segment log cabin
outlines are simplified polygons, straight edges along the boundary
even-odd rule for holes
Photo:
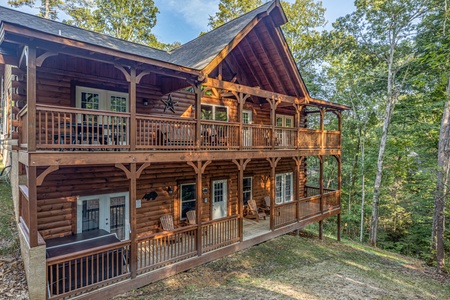
[[[0,6],[0,68],[3,122],[2,142],[4,161],[12,166],[11,180],[21,247],[31,299],[47,299],[109,297],[161,279],[317,222],[322,235],[322,220],[337,215],[338,239],[340,230],[341,150],[341,113],[349,107],[314,98],[309,94],[280,28],[287,21],[279,0],[273,0],[169,52],[130,42],[5,8]]]

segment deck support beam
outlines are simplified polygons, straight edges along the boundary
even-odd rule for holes
[[[300,177],[300,169],[303,159],[303,157],[293,157],[294,162],[295,160],[296,167],[295,172],[295,176],[294,178],[295,182],[294,186],[295,190],[294,195],[296,203],[296,220],[298,221],[300,217],[300,206],[299,202],[300,196],[300,181],[299,183]]]
[[[340,212],[337,216],[337,241],[341,241],[341,215]]]
[[[196,212],[197,234],[197,242],[196,240],[197,248],[197,256],[201,256],[203,251],[202,246],[202,225],[201,227],[202,219],[201,209],[202,207],[202,187],[203,183],[202,180],[202,176],[206,168],[211,162],[210,160],[206,161],[207,162],[197,161],[196,164],[193,162],[187,162],[188,165],[192,166],[196,174]]]
[[[282,157],[277,157],[279,158],[267,158],[267,160],[270,164],[271,168],[270,185],[271,183],[270,190],[271,194],[270,205],[270,227],[271,231],[275,231],[275,199],[276,195],[275,190],[275,185],[276,169],[277,165],[281,158]]]
[[[323,240],[323,222],[321,219],[319,222],[319,239],[322,240]]]
[[[239,161],[236,160],[236,159],[232,159],[233,163],[237,166],[239,171],[238,178],[238,203],[239,225],[239,229],[240,241],[243,242],[243,217],[244,219],[243,212],[243,184],[244,172],[248,163],[250,162],[250,159],[239,159]]]

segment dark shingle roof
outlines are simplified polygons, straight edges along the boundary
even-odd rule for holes
[[[258,8],[231,21],[181,46],[170,53],[140,44],[130,42],[87,30],[82,29],[55,21],[50,20],[39,17],[8,8],[0,6],[0,22],[5,22],[18,25],[52,35],[66,38],[139,56],[146,58],[162,61],[193,69],[200,70],[209,64],[236,36],[241,31],[259,14],[265,12],[275,0],[273,0]]]
[[[0,22],[5,22],[15,24],[35,30],[52,35],[66,38],[103,47],[152,59],[167,61],[171,55],[166,52],[143,45],[126,41],[102,34],[82,29],[55,21],[32,15],[8,8],[0,6]]]
[[[240,32],[258,15],[266,11],[272,5],[274,1],[270,1],[256,9],[237,18],[189,42],[174,50],[172,54],[171,61],[172,63],[189,67],[193,69],[201,70],[209,64],[238,34]]]

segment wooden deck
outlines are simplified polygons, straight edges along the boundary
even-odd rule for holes
[[[266,220],[261,219],[258,223],[256,220],[253,220],[245,218],[243,220],[243,229],[244,241],[249,240],[256,237],[270,232],[270,219],[268,215],[266,219]]]

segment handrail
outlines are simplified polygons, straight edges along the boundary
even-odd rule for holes
[[[196,123],[195,119],[191,118],[181,117],[183,118],[170,116],[164,117],[160,116],[148,115],[140,114],[136,114],[136,118],[143,119],[151,120],[155,120],[168,121],[166,120],[175,121],[180,121],[184,122],[191,123],[195,124]]]
[[[140,241],[153,238],[157,238],[165,236],[170,236],[174,235],[178,233],[182,233],[197,228],[197,225],[187,225],[176,229],[172,231],[167,231],[159,232],[147,235],[144,235],[137,237],[136,241]]]
[[[98,253],[100,252],[104,252],[122,247],[124,246],[131,245],[131,241],[125,241],[121,242],[118,242],[102,246],[100,246],[84,250],[79,251],[75,253],[65,254],[58,256],[47,258],[47,265],[58,263],[62,262],[66,260],[73,260]]]
[[[205,120],[201,120],[201,124],[210,125],[238,125],[241,123],[237,122],[221,121]]]
[[[230,220],[234,219],[239,218],[239,215],[235,214],[237,215],[234,215],[218,219],[211,220],[203,223],[200,225],[204,226],[202,225],[207,225],[216,223],[228,220]]]
[[[296,203],[299,200],[293,200],[291,201],[278,204],[276,204],[276,202],[274,207],[276,208],[280,208],[282,207],[291,205]]]
[[[37,104],[36,107],[37,110],[42,109],[48,109],[54,112],[71,113],[92,114],[111,117],[130,117],[130,113],[122,112],[117,112],[101,110],[96,110],[79,108],[71,107],[66,107],[56,106],[44,104]]]

